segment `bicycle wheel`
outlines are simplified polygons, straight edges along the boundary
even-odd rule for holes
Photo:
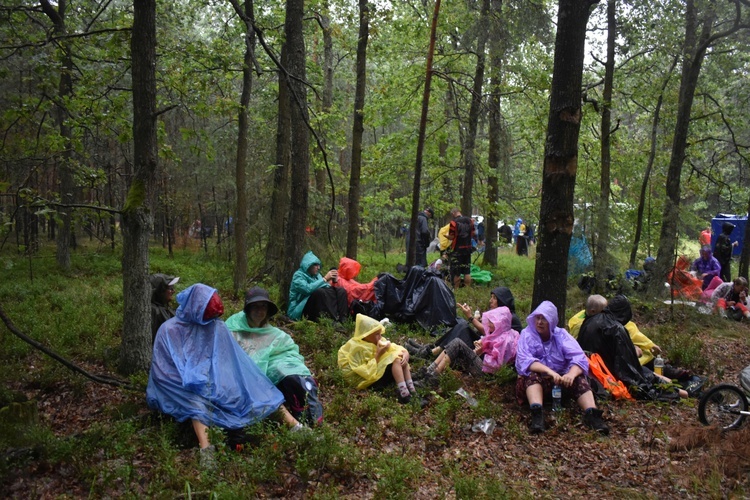
[[[741,411],[747,412],[748,408],[748,402],[743,391],[739,388],[730,384],[723,384],[712,387],[701,398],[698,406],[699,418],[704,425],[714,425],[724,429],[734,429],[739,427],[745,418]]]

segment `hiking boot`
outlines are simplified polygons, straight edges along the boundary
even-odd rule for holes
[[[603,411],[599,409],[590,409],[584,413],[583,420],[584,424],[590,428],[605,436],[609,434],[609,428],[606,423],[602,419]]]
[[[693,376],[685,383],[682,385],[688,394],[689,397],[698,397],[708,377]]]
[[[409,404],[411,400],[411,394],[407,394],[406,396],[402,396],[397,390],[397,399],[400,404]]]
[[[544,412],[542,407],[531,409],[531,422],[529,426],[529,432],[532,434],[538,434],[543,433],[545,429],[544,422]]]
[[[415,387],[420,388],[437,388],[439,385],[439,377],[437,373],[431,372],[424,367],[422,367],[414,373],[412,375],[414,382]]]
[[[209,471],[213,471],[217,468],[216,449],[215,445],[210,445],[207,447],[199,450],[199,462],[201,470]]]

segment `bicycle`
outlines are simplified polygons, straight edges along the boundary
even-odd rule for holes
[[[750,415],[748,408],[750,404],[750,389],[746,386],[742,377],[740,377],[741,386],[730,384],[720,384],[713,387],[704,393],[700,400],[698,407],[699,421],[705,425],[715,425],[724,430],[736,429],[741,426],[746,417]],[[743,372],[748,370],[748,366]]]

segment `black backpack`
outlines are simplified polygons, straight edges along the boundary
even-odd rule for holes
[[[468,217],[462,216],[455,219],[456,233],[456,242],[455,249],[464,248],[472,248],[471,239],[471,228],[472,220]]]

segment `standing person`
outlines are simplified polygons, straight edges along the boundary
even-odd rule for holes
[[[149,279],[152,288],[151,303],[151,315],[152,343],[160,326],[169,319],[174,317],[175,313],[172,308],[171,303],[175,293],[175,286],[179,281],[180,278],[160,273],[156,273],[151,275]]]
[[[731,262],[733,247],[738,245],[738,241],[732,242],[730,236],[735,227],[735,225],[725,221],[722,225],[722,232],[717,238],[715,249],[715,257],[719,264],[721,269],[719,275],[724,282],[728,282],[731,281]]]
[[[589,369],[588,361],[581,347],[565,329],[557,327],[558,319],[556,306],[551,301],[543,301],[527,318],[527,326],[521,333],[518,343],[515,365],[519,376],[516,387],[516,394],[519,404],[529,401],[532,418],[529,429],[532,434],[544,432],[544,421],[543,402],[545,397],[550,398],[553,385],[561,386],[563,395],[568,395],[575,399],[579,406],[584,412],[583,421],[587,426],[604,435],[609,434],[609,428],[602,419],[602,411],[597,408],[586,375]]]
[[[383,389],[395,383],[397,388],[396,393],[399,402],[403,404],[409,403],[412,395],[417,394],[413,382],[409,362],[409,354],[404,348],[385,339],[381,336],[385,332],[385,328],[379,321],[359,313],[356,317],[354,336],[338,350],[338,366],[342,370],[344,378],[349,384],[359,389],[371,387]]]
[[[453,218],[450,224],[448,237],[451,241],[450,268],[454,289],[458,288],[463,285],[467,286],[471,286],[471,264],[472,240],[475,236],[475,229],[473,221],[470,217],[463,216],[459,208],[455,208],[450,211]],[[463,283],[461,278],[463,274]]]
[[[416,249],[416,254],[415,265],[426,268],[428,267],[427,256],[427,250],[432,240],[428,219],[432,219],[434,216],[434,212],[432,208],[428,207],[417,215]]]
[[[699,242],[700,246],[711,245],[711,242],[712,234],[710,225],[707,227],[700,233],[699,238]]]
[[[271,301],[267,291],[259,287],[254,287],[246,292],[244,309],[228,318],[226,324],[236,341],[284,396],[285,401],[284,405],[295,418],[309,424],[318,424],[322,422],[323,410],[318,397],[318,386],[299,351],[299,348],[289,334],[268,324],[268,320],[278,312],[278,307]]]
[[[525,224],[522,223],[519,228],[519,233],[516,240],[516,251],[517,255],[522,256],[528,256],[528,245],[527,230]]]
[[[320,276],[321,261],[312,251],[308,251],[303,257],[299,269],[294,273],[290,287],[289,293],[287,314],[289,318],[295,321],[305,317],[312,321],[316,321],[322,316],[330,316],[334,321],[343,322],[348,318],[348,305],[346,291],[342,288],[335,288],[331,286],[338,278],[338,272],[335,268],[328,271],[325,276]]]
[[[521,231],[521,227],[523,223],[523,221],[521,218],[517,218],[517,219],[514,225],[512,235],[513,233],[513,243],[516,244],[517,242],[517,238]]]

